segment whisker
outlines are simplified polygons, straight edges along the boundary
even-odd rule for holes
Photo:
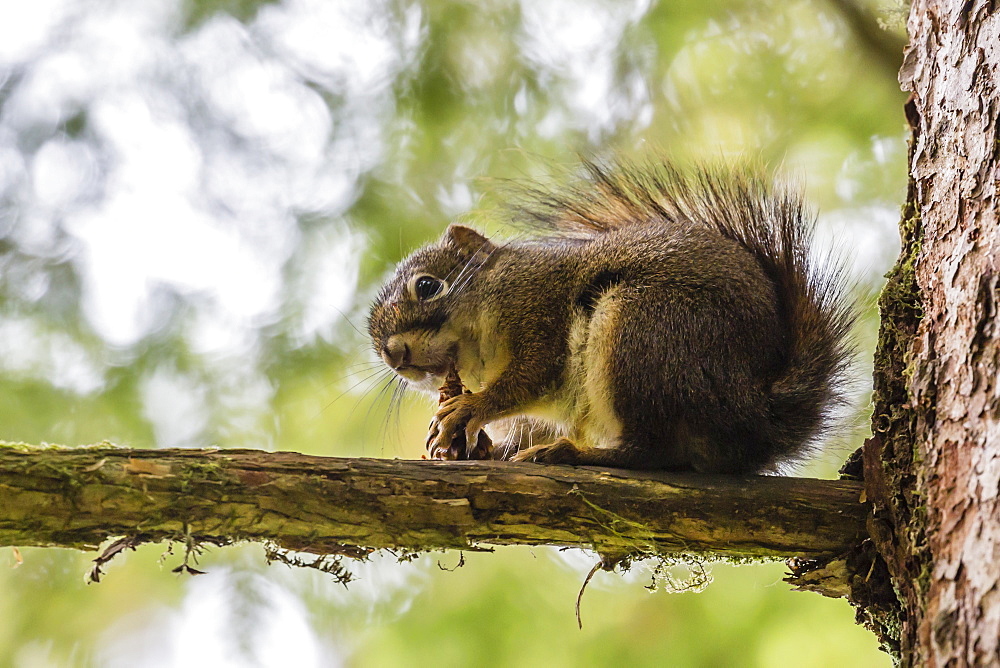
[[[457,275],[454,279],[454,283],[457,285],[463,282],[464,276],[483,251],[483,249],[492,243],[487,239],[469,258],[461,268]],[[476,273],[495,251],[490,251],[481,262],[477,262],[477,266],[471,273]],[[449,273],[449,277],[455,272],[455,268]],[[455,291],[460,293],[460,290]]]
[[[454,281],[455,285],[453,292],[458,295],[468,284],[472,277],[479,273],[485,264],[496,250],[490,252],[482,261],[478,263],[473,268],[473,259],[475,259],[485,246],[485,243],[465,264]]]
[[[342,392],[324,406],[314,417],[314,419],[318,419],[321,415],[338,401],[359,386],[379,376],[383,373],[383,369],[377,369],[372,372]],[[369,390],[362,394],[362,399]],[[387,368],[385,371],[389,371]]]
[[[372,361],[360,362],[343,369],[344,373],[336,377],[327,384],[327,386],[333,384],[369,371],[386,367],[382,361]]]
[[[358,328],[351,320],[347,314],[337,307],[333,305],[331,305],[333,309],[337,311],[342,317],[351,327],[354,331],[367,340],[369,337],[369,335]]]
[[[384,394],[387,388],[394,384],[396,376],[390,370],[386,369],[377,374],[378,377],[358,399],[355,403],[352,412],[356,414],[359,406],[366,401],[369,405],[368,409],[363,422],[368,423],[372,410]],[[367,440],[361,443],[363,453],[367,450],[368,444]]]
[[[389,434],[390,423],[394,421],[395,431],[397,438],[401,435],[402,430],[401,425],[401,405],[408,385],[405,379],[399,378],[389,398],[389,406],[382,427],[382,449],[384,455],[385,442]]]
[[[521,234],[514,237],[497,246],[487,254],[486,258],[464,277],[460,275],[456,280],[452,292],[459,295],[469,283],[475,275],[479,273],[494,253],[501,249],[505,249],[521,239],[525,235]],[[470,265],[467,262],[466,268]]]
[[[481,265],[469,271],[463,276],[461,281],[456,283],[454,288],[452,291],[453,294],[460,294],[469,284],[474,277],[483,269]]]
[[[456,278],[452,291],[452,294],[460,294],[462,291],[468,284],[472,277],[478,274],[482,267],[481,265],[475,268],[471,268],[471,260],[463,269]]]
[[[385,366],[384,362],[380,360],[368,360],[356,363],[344,368],[349,371],[349,375],[353,375],[359,371],[363,371]]]
[[[341,370],[345,373],[339,374],[321,385],[323,389],[328,389],[332,386],[359,373],[373,369],[384,364],[380,359],[368,357],[368,358],[345,367]],[[360,355],[361,351],[369,347],[367,345],[360,346],[352,353],[346,356],[349,359],[357,359]]]
[[[458,283],[466,271],[472,264],[481,250],[486,245],[484,244],[463,263],[452,268],[444,278],[444,280],[450,283]]]
[[[386,395],[389,388],[393,388],[393,393],[395,390],[395,384],[400,378],[394,374],[391,374],[388,378],[387,382],[384,383],[370,403],[367,411],[366,412],[364,422],[369,423],[371,418],[371,414],[376,404],[380,403]],[[359,399],[359,402],[356,406],[361,404]],[[384,438],[384,434],[380,437]]]

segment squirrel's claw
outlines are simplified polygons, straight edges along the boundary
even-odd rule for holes
[[[447,400],[442,404],[430,423],[426,445],[430,458],[450,460],[470,457],[470,449],[475,448],[483,422],[478,413],[479,402],[476,394],[462,394]],[[453,446],[455,436],[464,431],[466,452],[459,452]]]

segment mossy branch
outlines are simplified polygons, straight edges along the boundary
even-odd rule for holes
[[[821,558],[843,553],[861,540],[866,516],[859,482],[786,478],[662,474],[500,462],[448,462],[337,458],[245,450],[132,450],[113,447],[39,448],[0,445],[0,545],[92,548],[111,536],[136,536],[142,539],[265,540],[291,550],[343,554],[357,548],[399,548],[419,550],[514,544],[586,547],[606,554],[685,553],[742,558],[787,557]]]

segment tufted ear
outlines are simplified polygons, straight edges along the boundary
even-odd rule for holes
[[[451,245],[468,254],[484,253],[488,255],[494,251],[496,247],[489,239],[470,227],[456,224],[450,225],[445,233],[443,241],[447,244]]]

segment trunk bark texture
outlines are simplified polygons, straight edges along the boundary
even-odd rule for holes
[[[962,2],[915,0],[908,23],[911,39],[900,75],[902,86],[912,94],[906,112],[912,129],[909,191],[902,224],[903,250],[882,299],[883,320],[875,372],[874,435],[864,450],[867,495],[875,513],[868,526],[900,599],[897,636],[903,665],[955,666],[1000,664],[1000,326],[996,315],[1000,297],[1000,230],[998,188],[1000,182],[997,77],[1000,72],[1000,4],[985,0]]]

